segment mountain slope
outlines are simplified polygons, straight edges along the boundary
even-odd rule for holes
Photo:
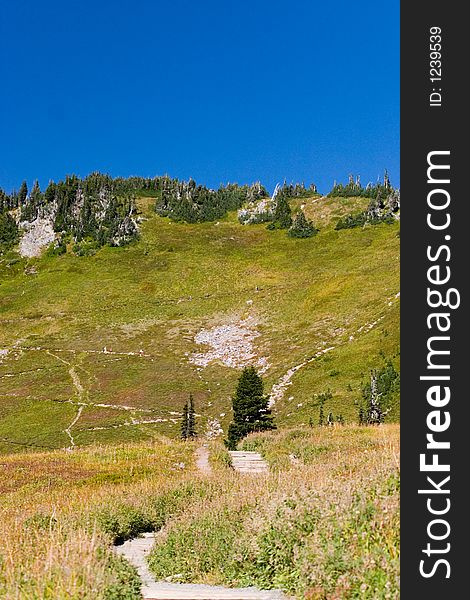
[[[319,235],[308,239],[291,239],[282,231],[267,231],[265,225],[240,225],[233,213],[219,223],[179,224],[154,214],[150,197],[137,200],[142,217],[140,240],[124,248],[103,247],[93,256],[60,255],[21,260],[15,253],[5,254],[0,263],[1,351],[0,450],[9,452],[29,446],[64,447],[83,444],[149,438],[159,433],[177,437],[179,411],[191,391],[195,398],[200,430],[216,433],[227,426],[230,418],[230,397],[242,364],[255,363],[262,369],[268,393],[274,385],[274,410],[279,426],[317,420],[318,410],[314,395],[332,390],[324,411],[343,415],[346,421],[357,420],[357,401],[371,368],[380,367],[387,358],[398,361],[399,248],[398,223],[335,231],[334,226],[339,217],[367,207],[368,199],[315,197],[292,201],[292,207],[301,206],[320,229]],[[397,404],[387,418],[398,419]]]

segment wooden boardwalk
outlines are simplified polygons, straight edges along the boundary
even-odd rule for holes
[[[266,473],[269,471],[268,465],[258,452],[250,451],[230,451],[230,454],[233,468],[237,471],[241,473],[251,474]]]

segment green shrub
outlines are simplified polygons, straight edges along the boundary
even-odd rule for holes
[[[141,589],[141,582],[136,570],[123,558],[110,553],[108,557],[108,569],[111,573],[111,581],[108,583],[103,591],[103,600],[139,600],[142,598]]]

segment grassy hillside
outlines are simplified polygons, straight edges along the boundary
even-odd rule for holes
[[[62,450],[22,453],[1,457],[0,484],[2,515],[0,522],[0,597],[9,600],[81,599],[86,600],[136,600],[141,597],[135,571],[111,552],[111,544],[148,531],[161,531],[149,562],[157,577],[176,577],[176,581],[215,582],[235,586],[254,584],[264,588],[281,588],[293,595],[311,599],[398,598],[398,460],[399,446],[397,425],[376,427],[338,426],[311,429],[299,428],[249,436],[244,447],[260,449],[271,466],[270,474],[256,477],[238,474],[226,466],[226,453],[219,442],[211,442],[212,475],[197,473],[194,463],[194,443],[158,438],[151,442],[78,448],[73,453]]]
[[[140,241],[126,248],[104,247],[92,256],[78,257],[71,253],[24,260],[13,252],[0,257],[0,383],[0,452],[101,443],[146,440],[160,434],[177,437],[179,412],[190,391],[195,398],[200,430],[217,428],[216,418],[225,430],[230,418],[230,397],[240,370],[216,361],[198,367],[189,358],[210,348],[194,341],[199,331],[245,323],[255,362],[263,356],[269,365],[263,376],[267,391],[276,390],[274,409],[278,425],[297,425],[317,418],[318,410],[314,396],[329,389],[333,393],[324,410],[342,414],[348,423],[357,419],[357,403],[370,369],[381,366],[386,357],[398,364],[399,258],[398,224],[334,231],[336,219],[368,205],[365,198],[311,198],[293,201],[292,206],[300,205],[320,229],[319,235],[308,239],[290,239],[284,231],[267,231],[265,225],[240,226],[234,213],[218,223],[180,224],[154,215],[151,197],[138,200],[143,220]],[[398,404],[387,419],[398,420]]]

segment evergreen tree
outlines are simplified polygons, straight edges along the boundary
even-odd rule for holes
[[[9,198],[7,194],[0,187],[0,214],[8,210],[9,206]]]
[[[53,202],[55,198],[56,190],[56,184],[52,181],[50,181],[45,191],[44,197],[46,202],[49,203]]]
[[[18,200],[20,205],[24,203],[26,199],[28,194],[28,190],[26,181],[23,181],[20,187],[20,189],[18,193]]]
[[[290,237],[301,238],[306,238],[314,236],[318,231],[315,227],[312,221],[306,219],[304,212],[300,210],[295,217],[293,223],[289,229],[288,234]]]
[[[0,251],[3,249],[8,249],[12,246],[17,242],[19,237],[17,224],[12,216],[7,212],[3,212],[5,213],[0,214]]]
[[[325,403],[333,397],[330,388],[326,391],[321,393],[316,396],[317,399],[313,406],[319,406],[319,412],[318,425],[322,427],[325,423],[324,408]]]
[[[370,425],[382,424],[388,411],[385,411],[383,405],[381,398],[384,393],[379,391],[377,372],[376,370],[372,370],[369,390],[367,400],[367,407],[365,417],[366,423]]]
[[[32,221],[36,219],[39,215],[40,210],[43,203],[43,195],[40,189],[39,182],[36,180],[33,185],[28,201],[22,204],[21,213],[21,220]]]
[[[194,403],[192,393],[189,397],[189,402],[187,412],[187,438],[192,439],[196,437],[196,429],[195,414]]]
[[[263,391],[263,382],[261,378],[254,367],[250,366],[245,368],[239,378],[235,394],[232,400],[233,410],[233,420],[228,429],[228,439],[224,442],[229,449],[234,450],[240,440],[251,432],[269,430],[275,428],[268,405],[268,396],[264,396]]]
[[[277,194],[275,199],[276,203],[273,216],[273,227],[281,229],[288,229],[292,224],[291,209],[287,199],[286,195],[282,190]]]
[[[181,424],[181,439],[186,440],[188,439],[188,402],[186,402],[184,406],[182,415]]]

